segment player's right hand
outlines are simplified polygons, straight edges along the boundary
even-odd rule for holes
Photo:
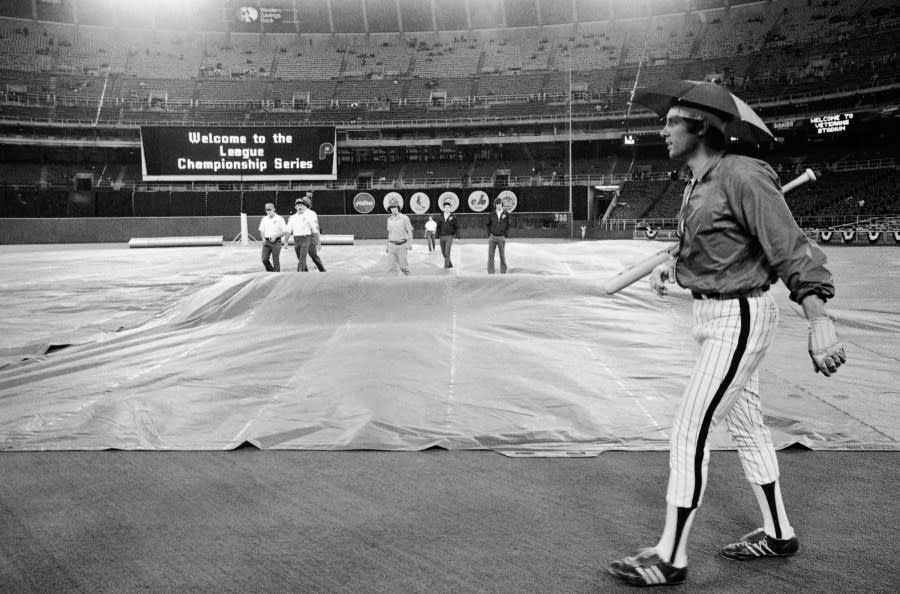
[[[667,283],[671,284],[675,282],[675,264],[676,260],[674,256],[670,256],[665,262],[654,268],[649,277],[649,281],[652,289],[660,296],[665,296],[668,292]]]

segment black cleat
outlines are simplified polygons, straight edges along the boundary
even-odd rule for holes
[[[640,551],[634,556],[615,561],[609,565],[609,573],[631,585],[643,587],[648,586],[659,586],[678,585],[685,581],[687,573],[687,567],[676,567],[662,560],[654,548],[647,548]]]
[[[767,534],[762,527],[750,533],[743,536],[739,542],[727,545],[721,549],[721,555],[727,559],[736,560],[752,560],[764,558],[793,556],[800,549],[797,536],[787,539],[778,539]]]

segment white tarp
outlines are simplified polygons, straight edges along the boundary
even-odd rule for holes
[[[247,442],[263,448],[417,450],[432,447],[580,455],[611,449],[666,449],[672,414],[693,363],[695,347],[690,335],[691,295],[677,288],[664,300],[653,295],[644,281],[610,298],[599,290],[603,280],[664,246],[653,242],[562,242],[509,240],[510,275],[486,275],[486,242],[466,241],[454,247],[454,270],[443,271],[439,252],[430,255],[421,243],[410,255],[413,277],[396,277],[383,272],[383,242],[327,247],[322,254],[329,273],[295,274],[293,251],[283,251],[283,273],[267,275],[258,261],[259,247],[179,248],[129,251],[126,246],[5,246],[1,249],[4,314],[0,351],[0,449],[230,449]],[[798,442],[818,449],[898,449],[900,417],[896,407],[900,325],[896,294],[900,289],[900,250],[886,247],[827,247],[837,277],[838,299],[831,303],[850,361],[833,379],[813,374],[806,352],[806,323],[781,284],[774,289],[783,308],[780,334],[760,373],[764,405],[779,448]],[[711,436],[714,448],[732,447],[723,428]]]

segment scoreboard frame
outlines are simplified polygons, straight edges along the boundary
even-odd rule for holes
[[[293,126],[200,126],[141,126],[140,131],[142,177],[146,182],[193,182],[292,181],[335,181],[337,177],[336,126],[297,127]]]

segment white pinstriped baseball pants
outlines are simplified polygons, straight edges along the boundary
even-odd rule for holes
[[[674,422],[670,445],[670,473],[666,499],[671,506],[699,508],[706,485],[709,457],[708,435],[711,427],[724,419],[737,448],[747,481],[757,484],[768,484],[778,479],[779,469],[770,433],[764,424],[758,388],[758,368],[773,340],[779,317],[777,305],[770,292],[758,296],[725,300],[695,300],[693,304],[693,335],[700,344],[700,353]]]

